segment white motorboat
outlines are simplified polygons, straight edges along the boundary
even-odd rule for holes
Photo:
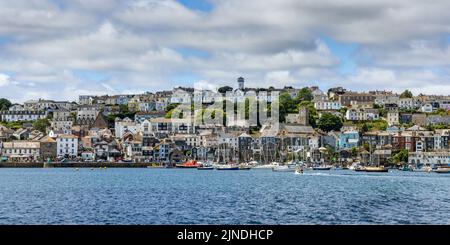
[[[277,172],[295,172],[295,168],[290,168],[289,166],[285,165],[281,166],[277,166],[272,169],[272,171]]]
[[[450,173],[450,167],[440,167],[435,170],[433,171],[436,173],[442,173],[442,174],[446,173]]]
[[[258,165],[252,168],[255,169],[269,169],[269,170],[279,166],[279,163],[275,162],[271,162],[273,163],[262,165]]]

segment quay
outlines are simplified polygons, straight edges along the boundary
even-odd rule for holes
[[[42,162],[0,162],[0,168],[59,168],[96,168],[100,167],[115,168],[152,168],[151,163],[131,163],[125,162],[121,163],[113,162],[100,162],[102,163],[94,162],[56,162],[52,163]],[[158,168],[156,165],[154,168]]]

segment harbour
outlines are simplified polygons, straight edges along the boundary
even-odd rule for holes
[[[301,176],[290,172],[276,172],[268,170],[232,171],[200,171],[196,169],[124,168],[93,169],[81,168],[77,171],[73,168],[3,168],[0,172],[0,197],[2,201],[0,205],[0,224],[446,224],[450,223],[450,175],[392,170],[387,173],[371,173],[346,170],[306,170]]]

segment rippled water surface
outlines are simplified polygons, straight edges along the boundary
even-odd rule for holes
[[[267,170],[233,171],[203,171],[183,169],[117,169],[99,170],[81,169],[77,172],[73,169],[0,169],[0,224],[423,224],[450,224],[450,175],[445,175],[394,171],[389,173],[372,174],[348,171],[310,171],[301,176],[291,173],[278,173]]]

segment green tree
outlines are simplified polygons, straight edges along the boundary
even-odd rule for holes
[[[285,120],[286,114],[298,112],[298,106],[297,101],[292,98],[290,94],[286,92],[287,93],[282,93],[279,98],[279,112],[280,120],[281,122],[285,122]]]
[[[296,100],[300,102],[301,101],[311,101],[313,100],[313,96],[309,88],[305,87],[306,88],[302,88],[299,92],[297,96]]]
[[[398,152],[398,153],[394,155],[393,159],[395,163],[407,163],[408,161],[408,154],[409,154],[408,150],[404,149]]]
[[[229,86],[222,86],[224,87],[220,87],[218,90],[218,92],[224,94],[229,91],[233,91],[233,88]]]
[[[330,113],[324,113],[320,119],[319,120],[317,126],[322,130],[326,132],[332,131],[333,130],[337,131],[341,129],[343,125],[341,118]]]
[[[1,98],[0,101],[0,111],[8,110],[12,105],[12,103],[8,100],[4,98]]]
[[[402,94],[401,92],[400,98],[412,98],[413,96],[412,92],[408,90],[405,90]]]
[[[37,130],[43,133],[46,133],[46,130],[48,126],[50,126],[49,120],[46,118],[42,119],[40,119],[35,121],[33,124],[33,129],[36,130]]]

